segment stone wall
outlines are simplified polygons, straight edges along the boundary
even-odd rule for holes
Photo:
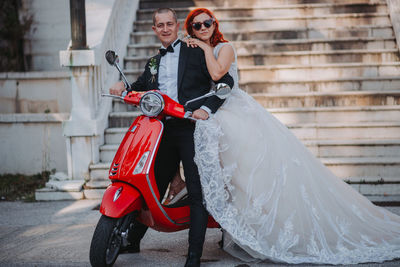
[[[67,72],[62,72],[56,71],[54,72],[26,72],[4,73],[0,73],[0,114],[21,113],[66,113],[71,111],[71,89],[70,74]]]
[[[56,114],[0,114],[0,161],[1,159],[0,170],[0,174],[11,173],[19,173],[29,175],[35,174],[44,171],[49,171],[54,170],[63,172],[67,172],[67,158],[66,147],[62,131],[62,122],[68,118],[69,114],[62,113]]]
[[[68,173],[69,178],[85,180],[87,176],[89,165],[99,161],[99,146],[104,143],[104,131],[108,123],[108,114],[111,109],[111,99],[102,97],[100,93],[107,92],[109,87],[119,79],[119,73],[105,62],[104,52],[110,48],[116,51],[124,58],[139,0],[86,0],[86,14],[88,50],[68,51],[70,41],[69,0],[22,0],[22,14],[32,14],[34,19],[26,44],[27,56],[31,55],[31,71],[24,73],[0,73],[0,159],[3,164],[0,168],[0,173],[13,173],[32,174],[47,170],[54,170]],[[73,52],[77,61],[71,62],[69,55],[61,68],[59,53],[63,49],[64,55]],[[82,53],[90,56],[90,61],[85,60],[75,55]],[[72,175],[74,163],[79,166],[78,175]]]

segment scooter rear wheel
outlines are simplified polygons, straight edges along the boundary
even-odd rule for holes
[[[122,242],[121,231],[122,222],[122,218],[118,219],[109,217],[102,215],[96,227],[92,240],[90,248],[90,262],[92,266],[101,267],[107,267],[112,266],[118,257]]]

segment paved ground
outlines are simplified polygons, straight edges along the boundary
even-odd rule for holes
[[[93,209],[100,202],[91,200],[83,200],[79,201],[39,202],[30,203],[16,202],[0,202],[0,266],[26,266],[30,267],[37,266],[90,266],[89,259],[89,246],[94,229],[100,215],[98,211]],[[187,247],[187,230],[176,233],[161,233],[151,230],[146,235],[142,243],[142,251],[138,254],[126,254],[120,255],[116,262],[115,266],[183,266]],[[202,266],[233,266],[237,267],[254,266],[288,266],[271,263],[246,264],[232,257],[219,249],[217,243],[220,239],[220,231],[216,229],[209,229],[207,233]],[[361,264],[355,266],[400,266],[400,260],[377,264]],[[392,211],[400,215],[400,207],[388,207]]]

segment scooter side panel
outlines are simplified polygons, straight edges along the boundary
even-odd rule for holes
[[[143,197],[143,200],[148,207],[154,220],[154,224],[148,226],[160,231],[167,232],[171,232],[183,229],[188,228],[189,224],[189,216],[190,212],[188,206],[177,208],[172,208],[164,207],[159,201],[160,197],[154,175],[154,163],[156,154],[163,130],[163,124],[157,119],[140,116],[135,121],[129,129],[125,136],[115,157],[110,170],[110,179],[117,181],[122,181],[133,185],[140,193]],[[134,175],[133,172],[143,154],[149,151],[150,152],[142,172]],[[148,223],[143,221],[144,225]]]
[[[163,128],[162,122],[154,118],[139,116],[128,130],[115,156],[110,169],[110,179],[114,181],[122,181],[125,183],[133,185],[141,194],[146,204],[155,218],[156,223],[155,228],[158,224],[165,225],[173,225],[173,221],[169,221],[163,210],[159,201],[160,197],[156,182],[154,178],[154,163],[160,141],[162,136]],[[142,171],[137,174],[133,174],[135,169],[143,155],[149,151],[148,157]]]
[[[158,144],[157,141],[162,133],[163,129],[163,125],[159,120],[140,115],[131,126],[127,132],[115,156],[110,169],[111,174],[113,170],[114,165],[114,175],[110,175],[110,179],[122,181],[129,183],[140,189],[145,183],[145,179],[143,175],[147,169],[152,160],[152,156],[157,148]],[[134,174],[134,171],[143,156],[148,151],[148,157],[142,170],[139,174]],[[159,197],[159,193],[155,181],[153,181],[152,186]]]
[[[125,216],[127,214],[136,210],[138,211],[141,209],[143,202],[141,195],[138,190],[127,184],[119,182],[113,182],[106,190],[103,196],[102,202],[100,208],[100,212],[105,215],[109,217],[118,218]]]

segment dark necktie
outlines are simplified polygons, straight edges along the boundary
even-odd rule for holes
[[[172,48],[174,47],[182,41],[179,38],[173,45],[173,47],[170,45],[165,49],[166,48],[160,48],[159,51],[162,57],[163,56],[168,52],[174,53],[172,52],[174,52],[174,48]]]
[[[163,56],[168,52],[169,52],[173,53],[174,51],[173,47],[170,45],[165,49],[166,48],[161,48],[159,49],[161,56]]]

